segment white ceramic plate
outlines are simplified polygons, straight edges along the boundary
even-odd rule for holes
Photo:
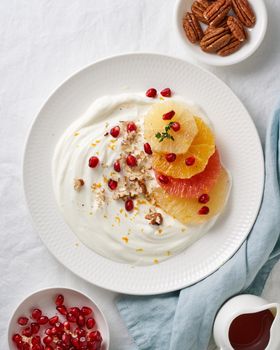
[[[93,330],[97,329],[101,332],[103,340],[101,350],[108,350],[110,341],[109,328],[104,315],[100,309],[94,301],[83,293],[79,291],[67,288],[61,288],[51,288],[40,290],[30,295],[21,302],[15,311],[10,320],[8,328],[8,341],[10,350],[15,350],[17,349],[14,343],[11,339],[14,333],[19,333],[19,335],[24,327],[19,326],[17,322],[18,318],[22,316],[30,317],[31,313],[34,308],[38,308],[42,310],[44,315],[50,317],[54,315],[58,315],[61,321],[65,319],[57,311],[56,313],[54,301],[58,294],[62,294],[65,298],[65,303],[67,307],[79,306],[77,307],[87,306],[93,308],[93,316],[96,322],[96,326]],[[46,335],[39,332],[39,336],[43,337]]]
[[[256,129],[247,111],[230,89],[221,81],[210,73],[179,59],[153,54],[127,54],[103,60],[89,66],[75,74],[58,88],[43,106],[32,127],[26,146],[24,162],[24,186],[28,205],[36,228],[42,240],[57,259],[77,275],[92,283],[111,290],[138,295],[163,293],[188,286],[206,277],[220,267],[235,253],[247,236],[254,222],[259,209],[263,191],[264,169],[262,149]],[[132,91],[145,91],[150,87],[162,88],[170,87],[177,93],[198,104],[205,110],[214,126],[218,145],[224,165],[230,170],[233,178],[233,185],[229,202],[223,214],[211,231],[183,253],[157,265],[137,267],[114,262],[96,254],[81,243],[63,220],[56,203],[52,187],[51,162],[55,146],[60,136],[69,125],[83,113],[96,98],[106,94],[115,94]]]

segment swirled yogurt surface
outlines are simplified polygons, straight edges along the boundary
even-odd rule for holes
[[[145,217],[151,206],[146,200],[136,199],[134,211],[128,212],[124,209],[124,201],[113,199],[113,192],[108,187],[108,179],[115,176],[113,165],[121,151],[122,138],[113,138],[109,133],[110,129],[122,121],[134,121],[141,131],[143,124],[143,119],[147,111],[156,100],[148,98],[140,94],[124,94],[108,96],[97,99],[88,110],[73,123],[64,133],[57,144],[53,160],[53,182],[56,198],[64,218],[73,231],[83,243],[97,253],[109,259],[122,263],[126,263],[134,265],[147,265],[157,263],[180,253],[206,233],[215,221],[216,217],[201,225],[194,226],[182,224],[178,221],[157,209],[162,214],[164,219],[162,225],[150,225]],[[93,169],[88,166],[88,159],[93,156],[97,156],[100,161],[99,166]],[[84,184],[79,191],[75,191],[73,185],[75,179],[82,179]],[[194,111],[208,123],[207,117],[193,105]],[[140,132],[139,147],[143,148],[144,138]],[[156,182],[151,175],[150,186],[157,186]],[[174,99],[182,100],[179,96]],[[191,102],[187,101],[189,107]]]

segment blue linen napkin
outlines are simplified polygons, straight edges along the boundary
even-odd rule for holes
[[[176,292],[155,296],[138,297],[124,295],[117,302],[117,306],[135,342],[136,346],[139,350],[206,350],[211,336],[213,323],[217,312],[224,302],[236,294],[245,292],[255,294],[260,294],[270,271],[280,256],[280,197],[279,193],[280,151],[279,129],[280,125],[280,106],[274,114],[267,131],[265,158],[265,188],[261,208],[257,219],[247,239],[232,258],[213,274],[196,284]]]

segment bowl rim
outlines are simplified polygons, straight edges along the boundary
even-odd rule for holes
[[[63,286],[50,286],[52,287],[47,287],[36,290],[22,297],[13,310],[8,320],[8,326],[6,330],[6,333],[8,345],[10,350],[13,350],[10,345],[11,345],[11,340],[9,336],[11,326],[13,317],[15,313],[18,309],[26,300],[34,295],[39,293],[53,290],[58,289],[62,290],[66,290],[74,292],[81,294],[90,300],[97,308],[103,318],[104,322],[107,332],[108,336],[106,340],[106,349],[104,350],[109,350],[110,346],[110,330],[109,325],[107,319],[104,314],[98,303],[87,294],[86,293],[75,288]]]
[[[221,60],[212,60],[211,55],[209,55],[209,58],[203,55],[203,54],[192,49],[191,45],[187,42],[187,38],[183,34],[181,29],[181,25],[180,18],[181,14],[179,10],[182,2],[187,0],[177,0],[174,7],[174,11],[173,16],[174,20],[174,24],[176,28],[176,31],[181,41],[184,45],[187,52],[191,54],[194,58],[203,63],[212,66],[228,66],[236,64],[241,62],[245,60],[256,52],[256,51],[260,46],[265,36],[267,29],[268,18],[266,5],[264,0],[259,0],[259,4],[261,8],[263,25],[261,30],[257,38],[251,48],[246,53],[242,55],[221,57]]]

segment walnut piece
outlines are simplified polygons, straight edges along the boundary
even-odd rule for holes
[[[81,190],[84,185],[84,180],[79,178],[80,179],[74,179],[74,190],[78,192]]]
[[[150,221],[149,224],[154,225],[158,225],[158,226],[162,224],[163,220],[162,214],[150,209],[149,215],[148,213],[145,217],[145,219],[146,219]]]

